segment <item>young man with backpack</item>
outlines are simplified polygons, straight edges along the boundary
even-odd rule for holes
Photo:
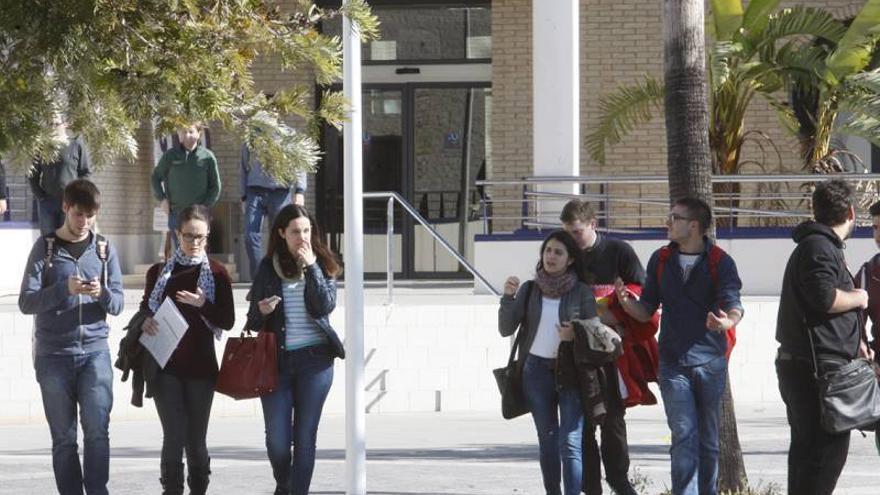
[[[648,321],[659,307],[663,307],[659,338],[659,382],[668,423],[672,435],[671,458],[672,492],[677,495],[716,495],[719,450],[718,431],[720,402],[726,385],[730,331],[742,319],[743,309],[740,299],[741,282],[733,259],[717,247],[707,234],[711,224],[711,208],[698,198],[683,198],[674,202],[667,218],[669,245],[654,252],[648,263],[646,283],[640,300],[633,299],[620,279],[615,283],[617,295],[626,313],[640,321]]]
[[[103,237],[92,232],[100,205],[100,193],[95,185],[85,179],[76,179],[64,188],[62,206],[65,220],[60,228],[39,238],[32,248],[21,285],[19,306],[22,313],[35,315],[34,364],[52,440],[52,459],[57,489],[62,495],[87,493],[91,495],[107,494],[109,470],[109,417],[113,401],[112,388],[113,375],[108,344],[109,326],[106,321],[107,314],[119,315],[123,308],[122,277],[116,252]],[[83,461],[81,469],[77,440],[77,416],[81,421],[84,439]]]

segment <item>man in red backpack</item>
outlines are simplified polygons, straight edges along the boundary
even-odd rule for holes
[[[636,320],[648,321],[662,303],[663,309],[659,337],[659,383],[668,423],[672,435],[671,458],[672,492],[676,495],[715,495],[717,491],[719,405],[726,385],[728,340],[726,333],[742,319],[743,309],[740,299],[741,282],[733,259],[718,248],[706,234],[711,224],[711,208],[698,198],[683,198],[674,202],[666,221],[670,243],[653,254],[648,262],[646,283],[639,301],[631,297],[620,279],[616,284],[617,295],[625,311]]]

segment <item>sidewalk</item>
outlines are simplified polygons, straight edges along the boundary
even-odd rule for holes
[[[498,414],[474,413],[412,413],[367,415],[367,486],[369,493],[401,495],[442,494],[474,495],[493,494],[543,494],[538,464],[536,438],[529,416],[506,422]],[[208,442],[214,463],[210,494],[270,494],[274,487],[264,449],[262,422],[256,419],[224,419],[212,421]],[[114,421],[111,433],[112,452],[110,493],[123,495],[159,493],[158,466],[161,432],[158,421]],[[44,425],[0,427],[0,494],[55,493],[51,469],[49,433]],[[788,431],[783,409],[757,409],[746,404],[737,408],[739,432],[752,485],[774,483],[785,486]],[[628,413],[630,449],[634,471],[651,484],[642,493],[655,495],[669,486],[668,433],[661,407],[640,407]],[[312,485],[312,494],[344,494],[345,466],[344,418],[340,415],[324,415],[319,435],[318,458]],[[873,445],[873,436],[863,437],[857,433],[853,434],[849,460],[836,493],[842,495],[874,494],[880,481],[880,461]]]

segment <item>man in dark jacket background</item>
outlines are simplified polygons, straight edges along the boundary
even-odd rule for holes
[[[780,343],[776,364],[780,392],[786,406],[791,438],[788,459],[788,493],[803,495],[831,495],[848,456],[850,433],[831,434],[821,428],[817,385],[814,376],[814,355],[821,374],[853,359],[861,352],[867,355],[867,347],[860,350],[861,334],[860,311],[868,306],[868,295],[865,290],[856,289],[844,257],[844,241],[850,236],[856,221],[854,189],[841,179],[819,183],[812,195],[813,220],[803,222],[794,229],[792,236],[797,245],[789,258],[784,275],[777,322],[776,339]]]
[[[38,202],[39,220],[40,231],[42,235],[50,234],[62,226],[65,220],[65,214],[62,210],[63,191],[67,185],[77,179],[88,179],[91,174],[91,161],[87,147],[80,137],[70,136],[66,123],[61,115],[57,115],[54,122],[55,138],[60,142],[65,143],[56,159],[51,162],[35,160],[28,176],[29,185]]]
[[[597,231],[597,221],[595,212],[589,203],[575,199],[566,203],[560,215],[563,227],[575,240],[582,252],[582,267],[581,280],[590,285],[594,295],[598,299],[614,291],[614,283],[619,277],[627,284],[644,285],[645,271],[633,248],[625,241],[604,236]],[[627,476],[630,464],[625,416],[626,409],[622,395],[618,369],[615,361],[604,366],[607,383],[606,414],[601,425],[601,451],[596,439],[596,425],[586,422],[583,435],[584,491],[587,495],[602,495],[601,468],[604,463],[607,482],[617,495],[636,495]]]

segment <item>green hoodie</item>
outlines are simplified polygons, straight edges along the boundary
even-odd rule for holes
[[[165,151],[153,172],[151,179],[155,199],[160,200],[168,199],[172,212],[179,212],[185,208],[194,204],[200,204],[210,207],[216,203],[220,196],[221,184],[216,157],[210,150],[200,144],[191,152],[187,152],[181,145]]]

